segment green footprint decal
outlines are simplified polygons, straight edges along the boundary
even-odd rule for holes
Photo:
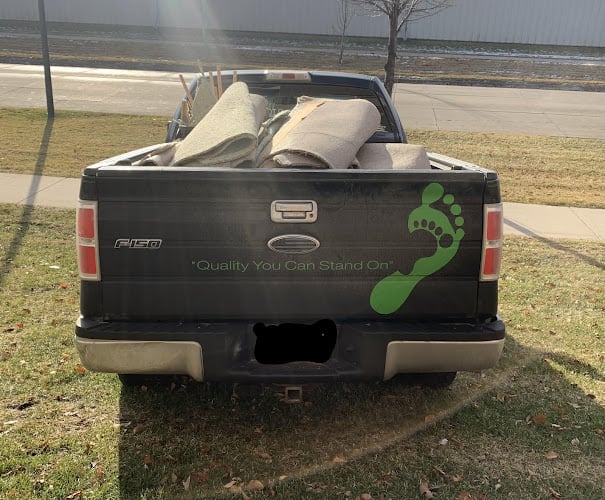
[[[422,204],[411,212],[408,221],[408,229],[411,234],[419,230],[426,231],[434,236],[437,244],[436,252],[430,256],[420,258],[415,262],[412,270],[408,276],[397,271],[381,280],[374,288],[370,297],[371,307],[380,314],[390,314],[398,310],[406,301],[417,284],[426,277],[438,271],[451,261],[458,251],[460,242],[466,233],[462,228],[464,221],[460,205],[456,204],[454,196],[446,193],[442,185],[437,183],[431,183],[424,190],[422,194]],[[442,199],[449,208],[449,215],[430,205]],[[453,226],[450,219],[450,215],[453,219]]]

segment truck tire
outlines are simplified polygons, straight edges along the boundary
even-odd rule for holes
[[[392,380],[396,384],[400,383],[406,385],[415,386],[413,385],[431,388],[445,388],[450,386],[453,382],[458,372],[438,372],[436,373],[405,373],[396,375]]]
[[[417,383],[425,387],[436,388],[445,388],[450,386],[453,382],[458,372],[440,372],[438,373],[425,373],[416,375],[417,379]]]
[[[129,374],[118,374],[119,379],[124,387],[135,388],[139,388],[143,386],[153,386],[168,385],[172,378],[171,376],[153,375]]]

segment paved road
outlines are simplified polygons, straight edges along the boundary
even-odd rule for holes
[[[433,130],[450,130],[594,138],[605,139],[605,93],[587,92],[405,84],[398,84],[395,89],[394,100],[406,127]],[[183,92],[177,74],[165,72],[63,67],[52,67],[55,108],[60,109],[133,113],[171,116]],[[0,107],[46,107],[42,66],[14,65],[0,64]],[[185,74],[186,79],[192,78],[194,74]]]

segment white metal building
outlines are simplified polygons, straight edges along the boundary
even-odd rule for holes
[[[218,29],[226,30],[323,34],[333,34],[337,19],[337,0],[62,0],[45,0],[47,21],[101,24]],[[424,39],[605,47],[605,0],[455,0],[452,7],[436,15],[410,24],[407,31],[408,38]],[[0,4],[0,20],[38,20],[38,0],[3,0]],[[355,16],[349,35],[387,37],[388,27],[385,17]]]

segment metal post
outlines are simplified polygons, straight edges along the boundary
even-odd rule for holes
[[[204,50],[206,50],[206,29],[205,8],[205,0],[200,0],[200,11],[201,25],[200,25],[203,47],[204,45]]]
[[[38,0],[39,13],[43,60],[44,65],[45,81],[48,119],[50,120],[54,119],[55,114],[54,105],[50,64],[47,30],[44,0]]]

